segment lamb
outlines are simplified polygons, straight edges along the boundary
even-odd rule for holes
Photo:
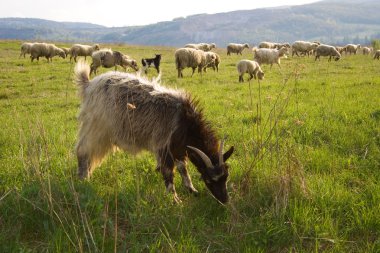
[[[70,53],[70,48],[64,47],[59,47],[64,51],[66,58],[67,58]]]
[[[251,77],[247,80],[249,81],[253,78],[255,78],[256,80],[257,76],[259,80],[263,80],[264,78],[264,73],[261,69],[259,64],[255,61],[245,59],[245,60],[238,61],[237,68],[239,75],[239,82],[244,82],[244,81],[243,77],[244,73],[248,73],[250,76]]]
[[[207,68],[213,68],[214,72],[216,70],[218,73],[218,68],[221,61],[220,57],[217,53],[211,52],[206,52],[206,56],[207,58],[209,63],[203,68],[204,72],[207,72]],[[215,58],[215,60],[211,60],[214,58]]]
[[[216,44],[214,43],[209,44],[207,43],[201,43],[197,44],[187,44],[186,43],[185,48],[190,48],[202,50],[206,52],[210,51],[214,48],[216,48]]]
[[[341,54],[346,51],[346,48],[341,46],[335,46],[336,50]]]
[[[380,50],[376,50],[374,54],[374,57],[372,58],[377,59],[379,60],[380,56]]]
[[[86,60],[87,55],[88,56],[91,56],[93,52],[97,51],[100,49],[98,44],[95,44],[91,46],[89,45],[74,44],[70,49],[69,53],[71,54],[70,59],[70,63],[72,58],[74,58],[75,63],[77,58],[79,56],[84,56]]]
[[[243,44],[233,43],[229,43],[227,46],[227,55],[231,55],[229,54],[234,53],[242,55],[242,51],[246,48],[249,48],[249,45],[247,43]]]
[[[161,58],[161,54],[155,54],[155,58],[143,58],[141,61],[142,65],[145,70],[145,73],[147,73],[147,69],[153,64],[153,65],[156,69],[158,74],[160,72],[160,68],[159,70]]]
[[[224,141],[219,141],[210,123],[206,120],[198,102],[185,92],[161,86],[156,80],[150,81],[134,74],[117,72],[108,72],[89,80],[90,67],[81,60],[75,67],[75,75],[81,100],[81,107],[78,119],[80,123],[80,127],[76,149],[78,164],[78,176],[82,179],[89,178],[95,168],[109,152],[119,149],[135,154],[142,150],[148,150],[155,155],[157,163],[156,170],[162,173],[167,192],[171,193],[175,202],[180,202],[174,186],[174,169],[176,165],[185,187],[192,193],[197,194],[198,192],[194,187],[186,167],[188,158],[194,164],[212,195],[221,203],[227,203],[229,199],[227,188],[227,181],[229,173],[229,166],[226,162],[234,150],[233,146],[223,154]]]
[[[363,55],[368,55],[372,52],[372,48],[368,47],[363,47],[362,50]]]
[[[346,53],[344,54],[350,53],[351,56],[352,53],[356,55],[357,51],[357,50],[361,48],[361,46],[359,43],[358,45],[352,44],[347,44],[345,47],[345,51]]]
[[[183,76],[182,70],[188,67],[192,67],[192,77],[194,73],[196,68],[198,68],[198,73],[202,73],[202,69],[206,66],[214,61],[215,61],[215,56],[211,56],[207,57],[206,53],[204,51],[191,48],[180,48],[175,51],[175,58],[176,68],[178,71],[178,78],[182,78]]]
[[[285,47],[283,47],[279,49],[270,49],[264,48],[258,49],[254,48],[254,60],[256,60],[260,66],[263,64],[270,64],[272,69],[273,64],[276,63],[281,69],[280,62],[280,58],[285,56],[286,58],[286,54],[289,50]]]
[[[21,52],[19,58],[23,55],[24,59],[25,58],[25,54],[30,54],[31,52],[31,48],[33,44],[33,43],[26,42],[22,44],[21,47]]]
[[[335,61],[337,61],[341,58],[341,54],[338,52],[334,46],[326,45],[322,44],[317,47],[316,51],[315,62],[318,58],[320,61],[320,56],[329,56],[329,60],[327,61],[331,61],[331,59],[334,55],[335,57]]]
[[[48,62],[52,62],[52,58],[57,55],[63,58],[65,58],[65,54],[63,50],[57,47],[53,44],[45,43],[34,43],[31,48],[31,61],[32,63],[34,59],[38,59],[36,60],[39,61],[39,57],[44,57],[46,58]]]
[[[293,57],[295,53],[298,57],[299,56],[298,52],[300,52],[302,54],[307,55],[309,56],[318,46],[318,44],[313,42],[301,41],[295,41],[292,45],[292,55]]]
[[[101,49],[103,50],[95,51],[92,55],[92,61],[90,70],[90,74],[95,73],[96,75],[97,68],[100,66],[107,68],[115,67],[115,71],[117,69],[117,65],[123,67],[125,72],[128,66],[132,68],[136,71],[138,70],[137,62],[134,60],[123,54],[118,51],[113,51],[110,49]]]

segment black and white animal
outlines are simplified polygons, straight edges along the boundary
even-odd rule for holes
[[[118,72],[108,72],[100,75],[91,80],[89,78],[90,68],[84,61],[79,61],[75,68],[75,75],[81,100],[81,110],[79,115],[80,127],[76,148],[78,163],[78,174],[80,178],[88,178],[96,167],[109,152],[118,148],[132,153],[136,153],[142,150],[148,150],[155,155],[157,163],[157,171],[162,173],[167,191],[172,194],[175,202],[180,202],[175,190],[173,178],[175,165],[180,174],[184,185],[191,193],[197,193],[186,168],[188,158],[193,163],[200,174],[202,179],[211,193],[220,203],[228,203],[227,181],[229,174],[229,167],[226,161],[232,154],[234,150],[233,146],[223,154],[223,141],[219,141],[216,134],[209,121],[206,120],[198,102],[186,92],[161,86],[156,80],[151,81],[133,74]]]
[[[147,69],[153,64],[153,65],[156,69],[158,74],[160,72],[160,68],[161,54],[155,54],[155,58],[144,58],[141,60],[143,68],[145,69],[145,73],[147,73]]]

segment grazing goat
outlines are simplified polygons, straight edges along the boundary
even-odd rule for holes
[[[75,76],[82,102],[79,117],[80,127],[76,149],[78,162],[78,173],[80,178],[86,178],[90,176],[96,166],[101,162],[108,152],[117,148],[135,153],[144,150],[150,151],[155,155],[157,162],[157,170],[162,173],[167,191],[172,193],[175,202],[180,202],[175,190],[173,179],[175,164],[181,176],[185,187],[192,193],[198,193],[192,183],[186,168],[187,157],[195,165],[207,187],[215,198],[223,204],[228,202],[227,181],[229,173],[229,167],[226,161],[233,153],[233,146],[223,155],[223,141],[219,141],[210,123],[206,120],[198,102],[185,92],[161,86],[156,80],[151,81],[129,73],[109,72],[98,76],[91,80],[89,78],[90,67],[85,63],[81,61],[75,66]]]
[[[160,72],[160,68],[161,54],[155,54],[155,58],[144,58],[141,60],[143,68],[144,68],[145,72],[146,73],[147,73],[147,69],[153,64],[153,65],[156,69],[158,74]]]

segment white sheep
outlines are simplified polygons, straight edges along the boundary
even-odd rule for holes
[[[259,80],[263,80],[264,78],[264,73],[261,69],[259,63],[255,61],[245,59],[240,61],[239,61],[237,65],[237,70],[239,74],[239,82],[244,82],[243,76],[246,72],[247,73],[251,76],[250,77],[248,80],[249,81],[253,78],[258,78]]]
[[[329,60],[327,61],[331,61],[331,59],[334,55],[335,57],[335,61],[337,61],[341,58],[341,54],[338,52],[334,46],[326,45],[322,44],[317,47],[316,51],[315,62],[318,58],[320,61],[320,56],[329,56]]]
[[[285,47],[290,48],[290,44],[288,43],[279,43],[271,42],[263,41],[265,42],[261,42],[258,46],[258,48],[264,48],[275,49],[279,49],[283,47]]]
[[[65,58],[65,54],[63,50],[57,47],[53,44],[47,43],[33,43],[32,47],[31,48],[31,61],[33,62],[34,59],[38,59],[36,60],[39,61],[39,57],[44,57],[46,58],[48,62],[52,62],[52,58],[57,55],[63,58]]]
[[[70,63],[72,58],[74,58],[75,63],[78,56],[84,56],[86,60],[87,55],[88,56],[91,56],[93,52],[94,52],[100,49],[98,44],[95,44],[91,46],[89,45],[74,44],[70,49],[69,54],[71,54],[70,59]]]
[[[276,48],[276,44],[278,43],[269,42],[266,41],[262,42],[258,45],[258,48],[265,48],[272,49]]]
[[[361,48],[361,46],[359,43],[358,45],[352,44],[347,44],[345,47],[345,51],[346,53],[344,54],[350,53],[351,56],[352,53],[356,55],[357,51],[357,50]]]
[[[247,43],[243,44],[233,43],[229,43],[227,46],[227,55],[231,55],[229,54],[234,53],[242,55],[242,51],[246,48],[249,48],[249,45]]]
[[[307,55],[309,56],[318,46],[318,44],[314,42],[302,41],[295,41],[292,45],[292,55],[293,57],[295,53],[298,57],[299,56],[298,52],[302,54]]]
[[[258,65],[266,64],[270,64],[272,69],[272,67],[275,62],[281,69],[280,62],[280,58],[282,57],[286,57],[286,54],[288,51],[287,47],[283,47],[279,49],[269,49],[265,48],[257,49],[256,48],[252,51],[254,51],[254,60],[255,60],[260,64]]]
[[[192,68],[192,77],[194,73],[196,68],[198,68],[198,73],[202,73],[202,69],[209,64],[214,61],[215,61],[215,56],[213,57],[214,56],[207,57],[206,53],[204,51],[191,48],[180,48],[175,51],[175,58],[176,68],[178,71],[178,78],[179,78],[183,77],[182,70],[188,67]]]
[[[214,72],[216,70],[218,72],[220,61],[221,63],[221,59],[220,57],[217,53],[213,52],[205,52],[209,63],[204,68],[204,72],[208,71],[207,70],[207,68],[213,68]],[[212,59],[214,55],[215,60],[212,60]]]
[[[363,47],[362,50],[363,55],[368,55],[372,52],[372,48],[368,47]]]
[[[214,48],[216,48],[216,44],[214,43],[208,44],[210,43],[200,43],[196,44],[190,43],[191,44],[187,44],[186,43],[185,48],[190,48],[202,50],[206,52],[210,51]]]
[[[129,67],[133,68],[137,72],[138,68],[136,60],[132,59],[131,60],[128,56],[121,53],[117,51],[113,51],[110,49],[101,49],[103,50],[95,51],[92,55],[92,60],[90,74],[95,73],[96,75],[97,68],[101,66],[108,68],[115,67],[115,71],[117,69],[117,65],[118,65],[124,68],[124,71],[126,71],[126,68]]]
[[[70,53],[70,48],[64,47],[59,47],[65,52],[65,55],[67,58]]]
[[[31,48],[33,44],[33,43],[26,42],[22,44],[21,47],[21,52],[19,58],[23,55],[24,59],[25,58],[25,54],[30,54],[31,52]]]

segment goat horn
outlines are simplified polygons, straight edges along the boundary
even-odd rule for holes
[[[223,156],[224,140],[226,139],[223,139],[220,144],[219,153],[219,165],[221,165],[225,162],[223,160]]]
[[[201,158],[205,164],[207,168],[212,168],[214,167],[209,157],[203,152],[197,148],[190,146],[186,146],[196,152]]]

